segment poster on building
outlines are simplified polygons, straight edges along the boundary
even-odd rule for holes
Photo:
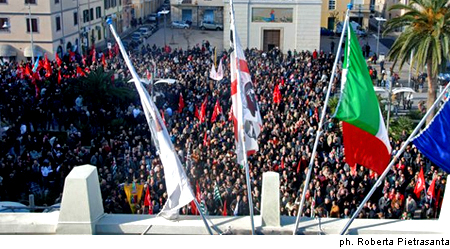
[[[264,22],[285,23],[292,23],[293,21],[293,9],[291,8],[253,8],[252,11],[252,22]]]

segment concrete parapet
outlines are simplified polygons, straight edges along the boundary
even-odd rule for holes
[[[82,165],[74,168],[66,178],[64,188],[59,217],[56,232],[58,234],[95,234],[95,225],[100,218],[104,215],[104,212],[97,171],[96,167],[89,165]]]
[[[261,212],[262,222],[262,226],[275,227],[280,227],[280,203],[279,178],[279,174],[275,172],[263,172],[262,193],[261,197],[262,199]]]

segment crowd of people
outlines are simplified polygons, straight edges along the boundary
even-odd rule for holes
[[[252,198],[255,214],[260,214],[262,173],[272,171],[280,173],[280,215],[296,216],[318,125],[335,57],[333,53],[318,51],[289,51],[285,54],[276,48],[268,52],[251,49],[244,50],[255,89],[263,124],[262,131],[258,138],[259,152],[249,157],[251,186],[247,185],[244,170],[236,162],[233,122],[228,118],[231,107],[229,52],[224,50],[218,57],[224,64],[224,78],[218,82],[209,78],[209,72],[213,64],[213,50],[207,41],[188,50],[177,48],[159,48],[147,45],[131,53],[132,62],[140,76],[153,71],[151,60],[156,62],[156,78],[176,78],[176,84],[156,85],[153,90],[157,105],[162,111],[172,141],[188,176],[193,191],[204,205],[208,215],[249,215],[248,200]],[[0,110],[2,130],[0,152],[0,201],[18,201],[26,199],[29,193],[54,193],[60,202],[65,178],[73,167],[88,164],[97,166],[105,213],[132,213],[124,191],[124,184],[145,184],[142,196],[149,190],[151,203],[146,205],[143,197],[137,207],[137,214],[157,214],[167,199],[163,166],[154,147],[149,129],[138,98],[128,103],[110,103],[92,104],[81,96],[71,96],[70,85],[77,84],[82,76],[78,67],[87,74],[101,67],[107,72],[113,70],[115,79],[130,79],[130,75],[121,56],[110,56],[105,59],[100,53],[92,63],[86,63],[90,58],[69,55],[62,58],[62,63],[51,61],[52,72],[50,78],[45,78],[46,68],[37,69],[38,77],[24,75],[25,62],[4,63],[0,68]],[[346,163],[339,121],[332,118],[332,113],[326,113],[324,131],[320,136],[311,179],[307,189],[303,215],[347,218],[351,216],[379,177],[376,173],[361,166],[355,169]],[[389,218],[393,219],[434,218],[438,216],[440,203],[444,194],[446,175],[411,145],[406,150],[384,180],[383,186],[378,188],[359,214],[359,218]],[[421,167],[425,175],[426,190],[416,195],[414,190]],[[408,135],[404,132],[399,140],[390,138],[394,156]],[[337,96],[341,73],[339,67],[331,91],[332,97]],[[196,112],[202,103],[206,103],[206,120],[199,120]],[[213,123],[211,119],[216,100],[223,111]],[[189,215],[196,214],[191,205],[185,205],[179,213]],[[273,91],[277,86],[282,96],[278,104],[273,101]],[[112,127],[112,120],[125,120],[121,127]],[[432,195],[425,194],[433,180],[436,179]],[[184,98],[185,107],[179,111],[180,94]],[[63,136],[53,136],[55,131],[63,132]],[[251,197],[247,195],[247,187],[251,188]],[[133,90],[133,84],[122,86]],[[52,205],[55,200],[48,200],[45,204]],[[221,198],[214,195],[217,187]]]

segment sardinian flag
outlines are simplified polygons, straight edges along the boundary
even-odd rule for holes
[[[224,76],[222,60],[224,59],[221,59],[219,65],[217,69],[217,72],[214,65],[212,65],[209,77],[214,80],[218,81],[222,80]]]
[[[242,139],[245,144],[245,152],[250,155],[258,151],[258,146],[257,139],[260,133],[262,125],[262,121],[250,74],[245,56],[240,44],[239,37],[235,33],[236,41],[235,47],[233,43],[233,39],[234,25],[230,25],[230,30],[231,34],[230,39],[231,46],[235,48],[230,57],[231,77],[232,108],[237,158],[239,164],[244,165],[244,145]]]

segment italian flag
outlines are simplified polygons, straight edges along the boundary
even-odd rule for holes
[[[346,161],[352,168],[357,164],[362,165],[367,168],[371,169],[381,175],[389,163],[391,150],[387,132],[380,109],[377,97],[369,74],[367,65],[362,54],[358,39],[351,27],[347,27],[348,31],[345,50],[345,54],[342,73],[342,91],[340,101],[336,110],[335,117],[342,121],[343,125],[343,136]]]

